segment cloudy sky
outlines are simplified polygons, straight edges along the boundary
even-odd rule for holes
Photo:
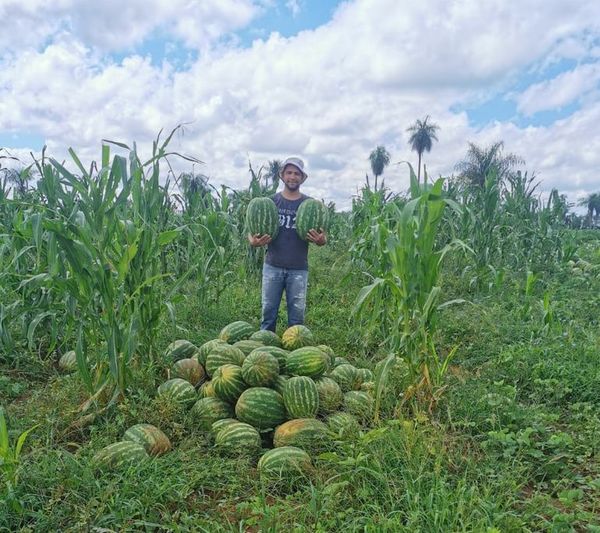
[[[394,163],[407,160],[416,164],[416,155],[409,150],[407,127],[427,115],[440,126],[438,141],[424,159],[430,176],[450,175],[471,142],[484,146],[503,139],[506,151],[522,156],[529,172],[535,172],[546,191],[556,187],[573,201],[600,188],[600,1],[596,0],[169,0],[0,0],[0,145],[27,163],[45,144],[49,153],[62,160],[72,146],[84,161],[99,159],[102,138],[137,144],[143,152],[160,131],[184,123],[183,133],[174,139],[171,147],[204,161],[193,170],[208,175],[212,183],[240,187],[248,182],[248,158],[256,168],[271,159],[294,154],[306,157],[310,173],[305,192],[346,207],[369,171],[368,154],[379,144],[386,145]],[[391,164],[384,173],[387,185],[398,191],[407,187],[407,166]],[[177,170],[192,170],[188,163],[173,161]]]

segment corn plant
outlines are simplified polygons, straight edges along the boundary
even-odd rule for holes
[[[432,186],[419,184],[411,168],[411,198],[403,207],[395,206],[394,226],[384,229],[387,235],[384,253],[389,264],[389,269],[360,290],[353,310],[370,327],[383,327],[385,342],[393,353],[401,353],[408,365],[415,393],[424,392],[430,401],[434,401],[436,392],[441,386],[449,359],[439,356],[433,344],[436,310],[453,302],[439,303],[441,291],[439,284],[440,268],[447,253],[455,248],[467,248],[462,242],[456,240],[441,247],[437,241],[439,228],[446,206],[460,213],[460,208],[456,203],[442,195],[443,179],[437,180]]]
[[[22,509],[21,503],[14,497],[14,490],[17,484],[19,472],[21,452],[27,438],[30,433],[36,429],[38,424],[24,431],[17,437],[16,442],[12,443],[10,437],[3,407],[0,405],[0,471],[2,482],[4,486],[4,491],[3,499],[17,512]]]
[[[62,289],[72,300],[79,320],[76,347],[78,370],[91,395],[82,408],[87,408],[99,397],[114,402],[126,393],[133,366],[141,361],[152,362],[155,352],[155,341],[161,315],[179,286],[187,277],[183,276],[166,288],[167,274],[161,272],[161,251],[180,234],[181,228],[165,228],[169,206],[167,185],[161,185],[159,162],[170,154],[165,149],[173,133],[161,144],[154,142],[152,157],[143,164],[134,148],[129,151],[129,159],[119,156],[111,157],[108,143],[103,146],[100,168],[93,162],[87,170],[72,149],[69,153],[80,174],[76,175],[54,159],[43,159],[38,166],[42,177],[39,186],[46,199],[47,207],[44,213],[43,228],[56,239],[56,247],[64,255],[67,276],[53,275],[51,266],[49,274],[54,284]]]

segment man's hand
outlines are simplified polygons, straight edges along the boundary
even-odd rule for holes
[[[319,246],[324,246],[327,242],[327,237],[325,232],[321,228],[319,232],[315,229],[310,229],[307,234],[307,239],[311,242]]]
[[[271,237],[267,234],[262,235],[258,234],[252,235],[248,233],[248,240],[251,246],[255,247],[259,247],[264,246],[268,244],[272,241]]]

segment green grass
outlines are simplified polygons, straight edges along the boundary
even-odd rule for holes
[[[72,426],[86,393],[77,377],[59,375],[50,362],[40,363],[36,355],[24,352],[14,359],[20,368],[1,368],[0,401],[7,406],[12,436],[39,423],[25,445],[15,497],[21,501],[24,511],[0,511],[0,530],[77,531],[95,528],[144,531],[307,531],[600,531],[600,408],[600,358],[597,308],[600,280],[595,276],[577,277],[567,265],[544,276],[531,297],[531,312],[524,318],[520,315],[524,304],[522,280],[508,276],[502,289],[466,297],[470,302],[444,309],[439,316],[436,343],[444,354],[458,344],[447,387],[435,411],[414,417],[405,410],[379,427],[314,459],[315,473],[293,485],[265,484],[256,473],[256,458],[239,459],[217,455],[209,440],[188,415],[155,398],[155,389],[166,377],[166,365],[158,364],[149,372],[134,372],[131,392],[125,401],[105,412],[84,428]],[[365,343],[348,315],[364,277],[351,271],[344,251],[327,247],[311,251],[307,324],[319,340],[355,363],[371,366],[379,357],[376,338]],[[186,298],[178,304],[177,327],[166,321],[159,332],[162,348],[176,338],[186,338],[198,344],[215,337],[225,324],[243,318],[258,327],[260,316],[260,282],[234,277],[218,304],[199,304],[192,281],[185,288]],[[100,448],[119,439],[130,425],[141,422],[155,423],[170,436],[175,451],[154,460],[115,473],[94,471],[90,459]],[[543,332],[543,292],[549,291],[556,308],[553,329]],[[466,296],[464,281],[445,272],[444,285],[447,297]],[[590,262],[600,263],[596,251],[600,238],[583,237],[580,252]],[[282,306],[278,331],[285,330],[285,310]]]

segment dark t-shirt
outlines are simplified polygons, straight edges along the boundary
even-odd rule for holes
[[[308,270],[308,242],[301,239],[298,235],[295,228],[296,212],[301,203],[309,197],[303,194],[299,200],[289,200],[283,197],[281,193],[278,193],[272,198],[278,208],[279,216],[279,231],[277,236],[268,246],[265,262],[272,266],[294,269]]]

